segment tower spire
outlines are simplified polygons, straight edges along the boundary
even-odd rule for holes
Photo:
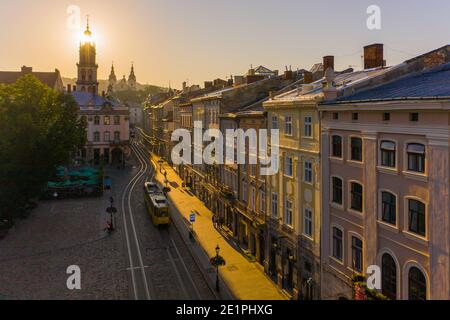
[[[87,21],[86,26],[86,31],[83,33],[87,36],[91,36],[92,34],[90,30],[89,17],[89,15],[87,15],[86,18]]]

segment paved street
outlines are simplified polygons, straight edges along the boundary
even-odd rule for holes
[[[0,293],[4,298],[15,299],[128,299],[128,289],[126,267],[123,251],[122,229],[108,237],[104,231],[108,217],[105,210],[109,205],[109,198],[112,194],[116,199],[122,191],[123,184],[131,175],[133,171],[119,172],[115,170],[107,173],[113,177],[115,187],[113,191],[106,191],[102,198],[41,202],[38,208],[32,212],[29,218],[19,222],[0,243]],[[66,268],[71,265],[78,265],[81,269],[81,279],[82,291],[68,291],[66,284],[67,279]]]
[[[113,191],[106,191],[102,198],[41,202],[28,218],[19,222],[0,243],[0,299],[135,299],[131,273],[124,221],[127,222],[130,240],[135,238],[131,237],[129,209],[124,214],[128,216],[124,220],[121,205],[122,194],[127,201],[129,196],[138,243],[147,281],[146,285],[140,278],[136,277],[138,289],[148,287],[149,296],[139,294],[138,299],[215,299],[214,295],[179,233],[173,226],[165,230],[159,230],[153,226],[145,210],[143,200],[143,181],[151,175],[150,167],[144,172],[131,192],[122,193],[129,181],[141,171],[140,163],[134,159],[125,170],[112,169],[105,173],[113,178]],[[104,231],[109,215],[104,211],[109,205],[109,196],[114,196],[116,208],[120,209],[116,217],[117,229],[112,235],[107,235]],[[81,269],[81,290],[69,291],[66,286],[67,277],[66,270],[69,265],[78,265]],[[142,273],[138,265],[134,265],[135,274]]]
[[[170,166],[166,164],[162,168],[167,172],[167,176],[172,189],[168,195],[172,205],[172,215],[176,221],[181,221],[181,224],[187,224],[189,220],[189,216],[192,211],[197,212],[196,221],[194,226],[196,233],[196,238],[206,255],[211,257],[215,255],[215,248],[219,244],[221,254],[227,262],[227,266],[221,267],[220,272],[221,276],[234,297],[245,300],[281,300],[288,299],[264,273],[261,267],[254,263],[249,261],[228,242],[214,227],[212,223],[212,217],[213,213],[196,197],[181,188],[182,180]],[[161,185],[164,181],[164,176],[158,171],[155,178]],[[159,158],[153,155],[152,161],[155,166],[157,165]]]

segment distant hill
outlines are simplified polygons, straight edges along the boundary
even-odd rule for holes
[[[134,104],[141,104],[150,94],[155,95],[162,92],[166,92],[168,89],[160,87],[153,85],[145,85],[137,83],[137,91],[128,91],[116,92],[116,97],[123,102]],[[99,80],[99,93],[101,94],[102,90],[106,92],[108,88],[109,82],[108,80]],[[62,79],[65,87],[69,84],[73,86],[76,84],[76,79],[67,78],[63,77]]]

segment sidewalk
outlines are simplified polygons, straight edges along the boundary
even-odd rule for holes
[[[183,182],[170,165],[164,164],[162,170],[167,172],[167,177],[171,190],[168,194],[169,200],[182,215],[187,225],[191,211],[197,212],[194,228],[197,240],[209,257],[217,255],[215,249],[218,244],[220,248],[220,255],[226,260],[226,266],[220,268],[220,273],[221,277],[237,300],[283,300],[287,299],[276,286],[254,263],[250,262],[232,247],[214,227],[212,221],[213,214],[199,199],[183,190],[181,186]],[[164,177],[159,171],[159,167],[158,163],[159,157],[153,155],[152,160],[155,170],[155,180],[162,185],[164,185]]]

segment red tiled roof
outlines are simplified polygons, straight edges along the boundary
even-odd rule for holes
[[[53,72],[28,72],[32,74],[43,83],[47,85],[52,88],[54,88],[57,86],[60,75],[58,71]],[[26,72],[20,72],[0,71],[0,83],[9,84],[15,83],[19,78],[29,73]]]

